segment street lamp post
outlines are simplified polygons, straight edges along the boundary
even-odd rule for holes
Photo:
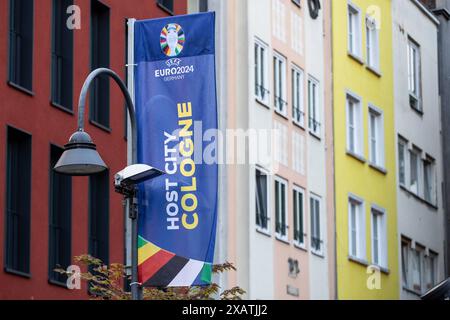
[[[106,68],[100,68],[91,72],[85,81],[80,94],[78,108],[78,129],[70,138],[68,144],[65,145],[65,150],[54,168],[55,171],[62,174],[74,176],[83,176],[92,175],[103,171],[108,168],[96,150],[96,146],[89,135],[84,130],[84,114],[87,94],[92,83],[99,75],[107,75],[114,79],[120,88],[125,98],[128,111],[130,116],[132,145],[131,160],[131,164],[136,164],[137,158],[137,135],[136,116],[133,102],[126,86],[117,74],[111,70]],[[140,300],[139,292],[140,286],[138,282],[138,260],[137,243],[138,233],[135,197],[127,198],[128,204],[128,215],[131,220],[131,257],[132,273],[131,292],[133,300]]]

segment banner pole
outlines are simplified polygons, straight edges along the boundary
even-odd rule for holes
[[[141,290],[141,285],[138,281],[138,221],[137,192],[135,190],[135,195],[127,200],[127,211],[129,219],[131,223],[127,223],[127,229],[131,229],[131,237],[130,241],[125,241],[132,247],[127,250],[127,259],[128,261],[128,256],[131,252],[131,285],[130,283],[132,300],[138,300],[142,299]],[[127,84],[129,92],[134,104],[135,100],[134,83],[134,25],[137,19],[128,19],[127,23],[128,25],[128,49],[127,56],[128,54],[127,75],[128,82]],[[136,141],[130,141],[130,138],[128,141],[128,164],[135,164],[137,160],[137,156]],[[137,127],[132,128],[132,126],[128,125],[128,137],[137,138],[137,133],[133,133],[129,130],[137,130]],[[130,234],[128,230],[128,236]],[[130,122],[128,118],[128,123]]]

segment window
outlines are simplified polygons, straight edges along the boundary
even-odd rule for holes
[[[293,3],[300,7],[301,5],[301,0],[292,0]]]
[[[408,149],[408,142],[399,136],[398,139],[398,152],[399,178],[399,182],[401,186],[406,186],[406,161],[407,155],[406,153]]]
[[[29,91],[32,91],[33,47],[33,26],[34,0],[9,0],[10,7],[9,36],[9,82],[14,85],[18,86]]]
[[[274,65],[274,99],[275,111],[281,114],[286,116],[287,112],[286,91],[286,62],[285,58],[280,55],[276,54],[273,59]]]
[[[269,101],[268,79],[268,69],[267,62],[268,64],[267,51],[267,46],[260,41],[256,41],[255,44],[255,95],[257,100],[267,105],[268,105]]]
[[[269,232],[269,227],[268,220],[269,222],[268,211],[268,179],[267,174],[256,168],[256,224],[257,228],[263,231]]]
[[[208,0],[199,0],[199,12],[207,12],[208,10]]]
[[[433,252],[429,249],[429,254],[425,259],[425,291],[427,291],[433,288],[437,283],[437,264],[438,254]]]
[[[7,151],[6,184],[6,244],[5,267],[7,271],[27,275],[30,273],[30,230],[31,176],[31,136],[18,130],[8,127],[7,132]]]
[[[107,265],[109,262],[109,188],[110,184],[109,177],[109,171],[107,170],[89,178],[89,252],[92,256],[101,260]]]
[[[304,109],[304,87],[303,71],[299,68],[294,66],[292,69],[292,99],[293,121],[300,126],[304,128],[304,118],[305,114]]]
[[[410,191],[417,195],[419,195],[419,179],[420,179],[419,175],[420,173],[419,168],[419,164],[421,152],[420,150],[414,147],[409,153],[410,155]]]
[[[355,155],[362,156],[363,150],[363,139],[362,116],[362,111],[360,99],[353,95],[347,94],[347,151]]]
[[[312,252],[318,254],[322,254],[322,249],[323,241],[321,236],[320,215],[320,198],[311,194],[310,199],[310,204],[311,226],[311,246]]]
[[[402,282],[403,288],[409,288],[410,286],[410,255],[410,248],[411,244],[410,240],[406,239],[407,238],[402,237],[401,242],[401,248],[402,278]]]
[[[304,247],[305,245],[304,210],[304,190],[298,187],[294,187],[293,194],[293,199],[294,231],[294,243],[300,247]]]
[[[54,271],[55,268],[61,268],[66,269],[71,263],[71,217],[72,195],[72,181],[71,177],[56,173],[53,169],[63,152],[63,149],[57,147],[52,145],[50,149],[50,164],[49,168],[50,176],[49,191],[50,195],[49,214],[49,268],[48,272],[50,281],[65,285],[67,276]]]
[[[409,39],[408,44],[408,80],[409,96],[410,106],[415,109],[420,111],[422,110],[421,105],[421,65],[420,48],[418,44],[411,39]]]
[[[66,12],[67,8],[73,4],[73,0],[53,0],[53,26],[52,30],[53,34],[52,51],[52,103],[65,109],[72,110],[73,86],[73,31],[66,26],[68,16]]]
[[[308,100],[309,122],[309,129],[311,133],[317,137],[320,137],[321,127],[320,117],[319,110],[319,85],[318,81],[310,77],[308,81]]]
[[[386,227],[385,210],[372,207],[371,213],[372,233],[372,263],[378,266],[382,267],[387,268],[387,240]]]
[[[366,45],[367,63],[369,67],[376,71],[380,70],[379,69],[379,32],[376,20],[371,17],[366,17]]]
[[[364,204],[363,200],[359,198],[354,196],[350,196],[349,199],[348,209],[349,225],[349,256],[361,260],[366,260],[365,247],[365,219]]]
[[[276,235],[279,239],[287,241],[287,227],[288,229],[287,220],[287,195],[286,197],[287,182],[282,179],[277,177],[275,180],[275,212],[276,222]]]
[[[370,163],[378,167],[383,168],[384,166],[384,124],[382,111],[370,106],[369,109],[369,147]]]
[[[427,157],[423,162],[424,185],[424,197],[426,201],[432,204],[436,204],[435,185],[435,172],[434,174],[435,166],[435,160],[428,156]]]
[[[423,273],[423,269],[422,271],[423,266],[422,261],[423,261],[424,249],[423,247],[417,244],[416,243],[416,248],[411,250],[412,266],[412,288],[409,288],[419,293],[422,293],[423,281],[422,275]]]
[[[93,70],[102,67],[109,68],[110,58],[110,9],[106,6],[97,0],[91,0],[91,69]],[[94,80],[90,96],[90,120],[108,129],[110,122],[109,117],[109,102],[109,79],[105,76],[101,76]]]
[[[175,12],[174,11],[174,0],[157,0],[158,5],[159,5],[171,13]]]
[[[350,54],[358,58],[361,56],[361,24],[360,11],[357,7],[352,4],[348,4],[348,50]]]

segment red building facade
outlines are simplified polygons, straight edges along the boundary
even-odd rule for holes
[[[187,13],[186,1],[127,0],[75,0],[71,2],[81,9],[81,28],[73,30],[73,48],[55,49],[54,29],[54,11],[55,2],[65,0],[0,0],[0,180],[0,226],[0,260],[3,266],[0,272],[0,299],[88,299],[86,284],[79,290],[70,290],[50,279],[49,263],[51,252],[58,252],[59,256],[68,255],[67,250],[63,252],[54,238],[50,247],[51,237],[60,237],[59,225],[71,229],[63,234],[69,235],[71,257],[102,249],[107,251],[108,262],[124,263],[124,225],[125,219],[121,196],[113,191],[112,176],[126,165],[127,145],[125,134],[126,128],[123,97],[120,91],[112,81],[109,86],[109,108],[100,115],[88,112],[85,116],[86,130],[92,137],[105,163],[109,166],[108,187],[101,192],[91,185],[87,177],[79,177],[68,180],[56,180],[51,171],[52,151],[64,146],[76,128],[78,95],[85,79],[97,62],[93,61],[92,47],[96,45],[100,60],[106,57],[109,67],[125,79],[126,18],[146,19]],[[109,222],[109,227],[101,232],[107,241],[93,242],[89,229],[96,228],[90,218],[90,211],[103,211],[108,216],[102,218]],[[73,73],[60,72],[57,81],[53,75],[57,60],[64,64],[67,56],[72,58]],[[11,17],[11,5],[28,5],[32,2],[33,12]],[[55,86],[71,78],[73,84],[67,92],[54,94]],[[71,108],[63,108],[54,100],[61,93],[72,102]],[[68,190],[69,201],[64,201],[52,194],[53,190]],[[63,210],[68,206],[70,214],[62,213],[59,221],[54,222],[52,211]],[[98,21],[93,18],[91,10],[96,6],[105,11],[100,13]],[[93,35],[92,27],[98,23],[104,27],[95,26],[103,33]],[[30,33],[26,29],[31,31],[32,38],[31,49],[25,45]],[[20,64],[10,58],[13,54],[24,63]],[[102,207],[95,204],[101,202],[106,196],[106,204]],[[96,92],[101,96],[104,88],[100,85]],[[63,52],[60,61],[57,52]],[[105,25],[108,29],[105,37]]]

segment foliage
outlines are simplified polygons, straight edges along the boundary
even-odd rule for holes
[[[125,265],[115,263],[108,265],[104,265],[101,260],[88,255],[81,255],[74,257],[75,263],[85,266],[88,271],[79,273],[80,279],[88,284],[94,300],[130,300],[131,296],[130,292],[125,291],[124,284],[127,277]],[[159,288],[144,288],[142,294],[144,300],[211,300],[217,298],[224,300],[240,300],[245,291],[238,287],[236,287],[226,290],[219,294],[221,288],[216,283],[211,283],[210,285],[202,287],[190,287],[168,288],[161,289]],[[223,264],[213,265],[212,272],[216,274],[237,270],[233,264],[227,262]],[[56,269],[55,271],[70,277],[74,274],[62,269]]]

